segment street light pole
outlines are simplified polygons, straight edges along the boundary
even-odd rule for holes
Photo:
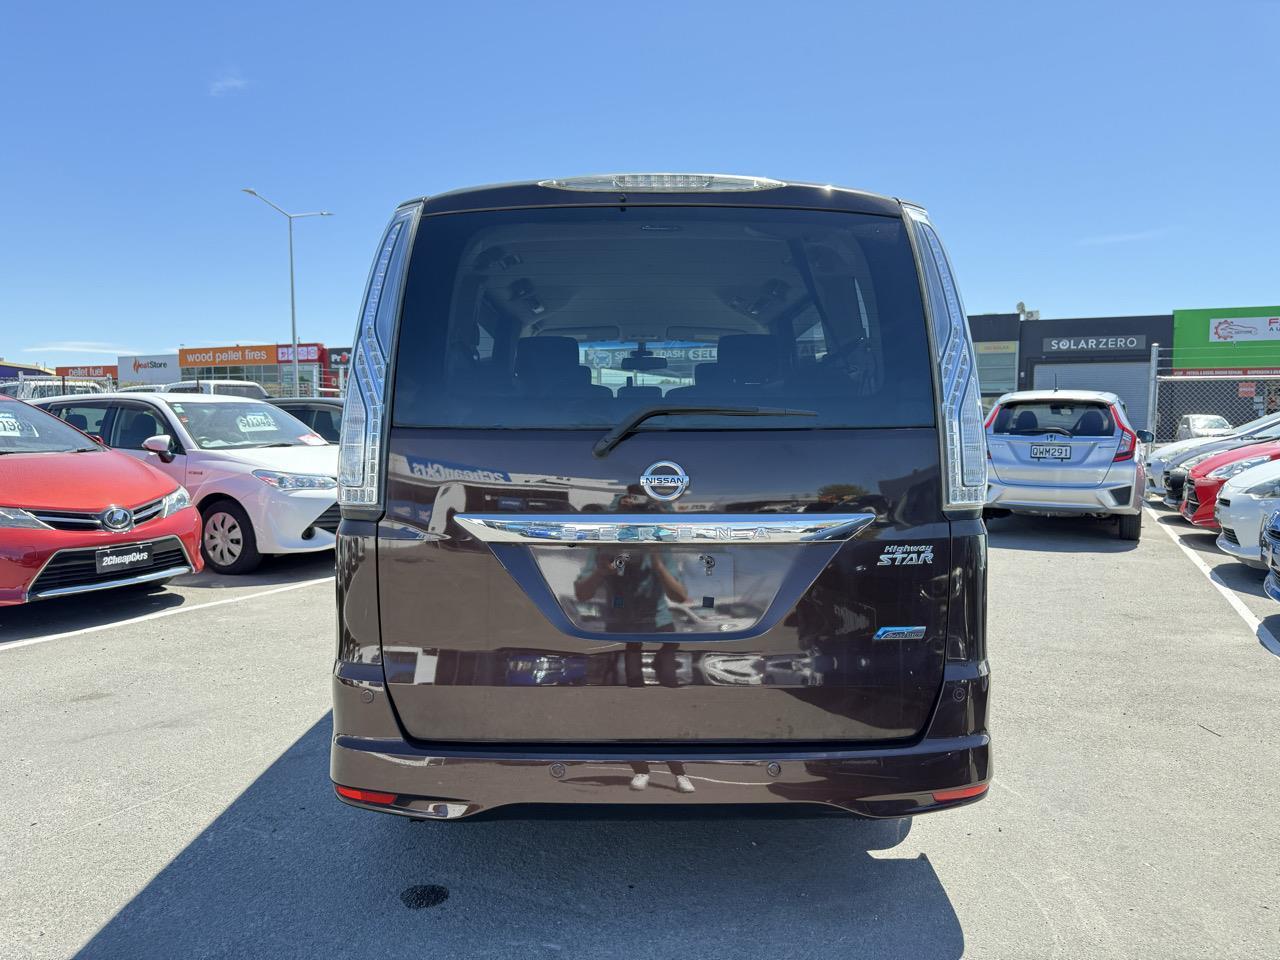
[[[293,244],[293,223],[295,219],[316,216],[332,216],[329,211],[320,211],[292,214],[250,188],[242,188],[242,191],[261,200],[287,218],[288,226],[291,328],[293,391],[295,396],[299,395],[300,382],[299,377],[299,354],[296,320],[295,274]]]

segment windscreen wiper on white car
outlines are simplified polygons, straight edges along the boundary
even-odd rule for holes
[[[798,409],[751,406],[694,405],[670,405],[660,404],[639,409],[622,420],[593,446],[593,456],[603,458],[642,423],[654,417],[668,415],[698,415],[764,417],[817,416],[817,411]]]

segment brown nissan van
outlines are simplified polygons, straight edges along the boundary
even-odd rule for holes
[[[873,817],[909,816],[980,799],[991,777],[985,632],[985,448],[972,343],[949,261],[923,208],[861,191],[748,177],[692,174],[626,174],[479,187],[410,201],[397,209],[379,245],[359,320],[341,432],[338,609],[331,774],[339,798],[356,806],[419,818],[454,819],[512,804],[808,804]]]

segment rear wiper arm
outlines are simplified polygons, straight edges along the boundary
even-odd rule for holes
[[[703,415],[761,417],[818,416],[816,411],[799,409],[753,406],[689,405],[669,405],[661,404],[643,408],[626,417],[601,438],[593,447],[593,456],[601,459],[645,421],[655,417],[667,415]]]

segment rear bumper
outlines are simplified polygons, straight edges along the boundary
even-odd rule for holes
[[[438,745],[411,743],[400,734],[382,685],[380,665],[339,663],[333,679],[335,732],[331,755],[331,778],[335,785],[384,794],[375,804],[338,796],[350,805],[422,819],[458,819],[511,804],[627,805],[813,804],[867,817],[903,817],[976,802],[986,791],[951,798],[947,791],[979,791],[992,775],[990,738],[985,728],[989,675],[985,664],[958,663],[949,668],[927,735],[914,743],[856,749],[840,744],[755,744],[736,747],[526,744]],[[694,790],[677,790],[676,776],[685,776]],[[649,774],[641,789],[633,781],[637,774]]]
[[[1085,487],[1022,485],[1003,482],[993,477],[988,482],[987,507],[1005,509],[1020,513],[1063,514],[1136,514],[1141,508],[1145,479],[1141,469],[1116,478],[1113,470],[1101,485]]]

